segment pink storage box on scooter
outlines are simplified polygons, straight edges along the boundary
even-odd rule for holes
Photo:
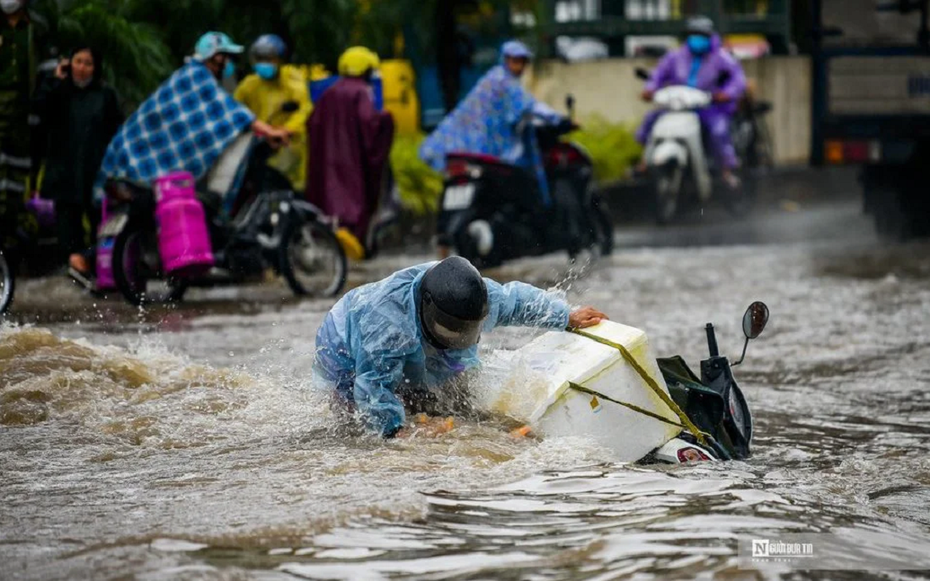
[[[206,271],[215,264],[204,211],[195,194],[193,175],[188,172],[176,172],[159,178],[155,179],[156,217],[158,225],[158,246],[164,269],[168,274],[178,276],[195,276]]]

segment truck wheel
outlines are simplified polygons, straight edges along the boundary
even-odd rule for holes
[[[880,237],[888,241],[897,242],[905,241],[913,236],[910,217],[903,208],[900,198],[901,194],[896,188],[887,186],[876,186],[872,199],[871,205],[876,232]]]

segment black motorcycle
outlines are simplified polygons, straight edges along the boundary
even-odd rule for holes
[[[565,135],[578,128],[568,117],[555,125],[534,117],[534,127],[543,159],[551,203],[543,204],[536,174],[491,156],[466,153],[452,153],[447,156],[444,184],[438,220],[438,244],[451,249],[480,268],[496,266],[510,259],[566,251],[573,258],[586,247],[602,254],[610,254],[613,247],[613,227],[605,204],[592,190],[593,162],[581,145],[561,139]],[[573,103],[570,96],[566,102],[571,112]]]
[[[749,341],[758,337],[768,322],[769,310],[766,304],[756,301],[747,309],[742,322],[745,341],[740,360],[731,364],[726,357],[720,355],[713,324],[705,325],[710,358],[701,361],[699,379],[680,356],[657,360],[672,399],[697,429],[703,442],[687,429],[645,458],[644,463],[654,462],[679,463],[706,460],[738,460],[750,457],[753,432],[752,416],[745,398],[733,375],[732,367],[743,363]]]
[[[227,285],[261,281],[269,269],[284,277],[295,295],[333,296],[342,290],[347,274],[346,256],[333,231],[333,225],[318,209],[293,190],[285,177],[266,164],[274,149],[266,142],[252,136],[245,162],[246,170],[232,207],[225,208],[222,196],[210,190],[205,183],[197,183],[197,198],[204,207],[215,263],[207,274],[190,277],[169,276],[163,269],[158,249],[158,228],[155,216],[155,197],[151,186],[113,180],[107,184],[107,194],[114,210],[100,232],[100,237],[114,237],[112,260],[113,275],[116,285],[127,301],[136,305],[181,300],[189,287]]]

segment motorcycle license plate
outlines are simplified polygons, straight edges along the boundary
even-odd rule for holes
[[[122,231],[128,221],[128,215],[122,214],[109,219],[100,231],[99,236],[103,238],[108,237],[115,237]]]
[[[466,184],[451,186],[446,189],[443,201],[443,210],[452,211],[466,209],[471,205],[475,194],[475,184],[471,183]]]

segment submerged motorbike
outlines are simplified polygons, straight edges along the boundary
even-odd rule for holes
[[[548,206],[543,204],[536,176],[531,172],[491,156],[466,153],[452,153],[447,156],[444,185],[438,220],[438,245],[448,247],[480,268],[496,266],[507,260],[565,250],[571,258],[587,247],[606,255],[612,251],[613,227],[605,204],[591,189],[593,163],[582,146],[561,138],[578,127],[568,118],[556,124],[534,115],[533,122],[544,164],[551,200]],[[574,103],[570,96],[566,103],[570,112]]]
[[[742,323],[745,341],[740,360],[731,364],[726,356],[720,356],[714,326],[708,322],[706,329],[709,357],[700,363],[700,379],[695,375],[680,356],[657,360],[671,397],[703,435],[707,445],[700,444],[694,434],[685,431],[648,455],[642,462],[684,463],[696,461],[745,459],[750,456],[753,431],[752,416],[746,400],[733,375],[732,368],[743,363],[749,341],[758,337],[768,323],[769,309],[763,302],[754,302],[745,312]]]
[[[112,271],[116,285],[126,300],[135,305],[181,300],[188,287],[226,285],[262,280],[269,269],[283,276],[295,295],[333,296],[343,288],[347,271],[346,256],[334,233],[332,224],[320,211],[292,189],[286,178],[266,164],[273,151],[269,144],[246,132],[230,145],[202,184],[197,184],[197,198],[204,208],[215,265],[205,273],[167,274],[159,253],[155,193],[151,186],[119,181],[108,183],[107,190],[111,211],[100,232],[100,238],[113,238]],[[225,200],[218,192],[238,191],[232,200]],[[233,183],[240,180],[242,185],[235,190]]]
[[[740,216],[747,214],[754,204],[756,182],[753,168],[744,165],[733,172],[738,178],[738,185],[724,183],[712,157],[707,154],[706,136],[697,111],[709,106],[713,100],[710,93],[685,85],[675,85],[660,89],[653,95],[653,102],[665,112],[655,123],[645,145],[644,158],[653,185],[657,220],[658,224],[667,224],[675,217],[682,199],[692,194],[702,203],[708,202],[715,192],[722,197],[726,207],[733,215]],[[744,139],[734,139],[737,156],[743,161],[747,160],[746,152],[740,148],[746,143]],[[648,73],[639,68],[636,73],[639,78],[648,80]]]

